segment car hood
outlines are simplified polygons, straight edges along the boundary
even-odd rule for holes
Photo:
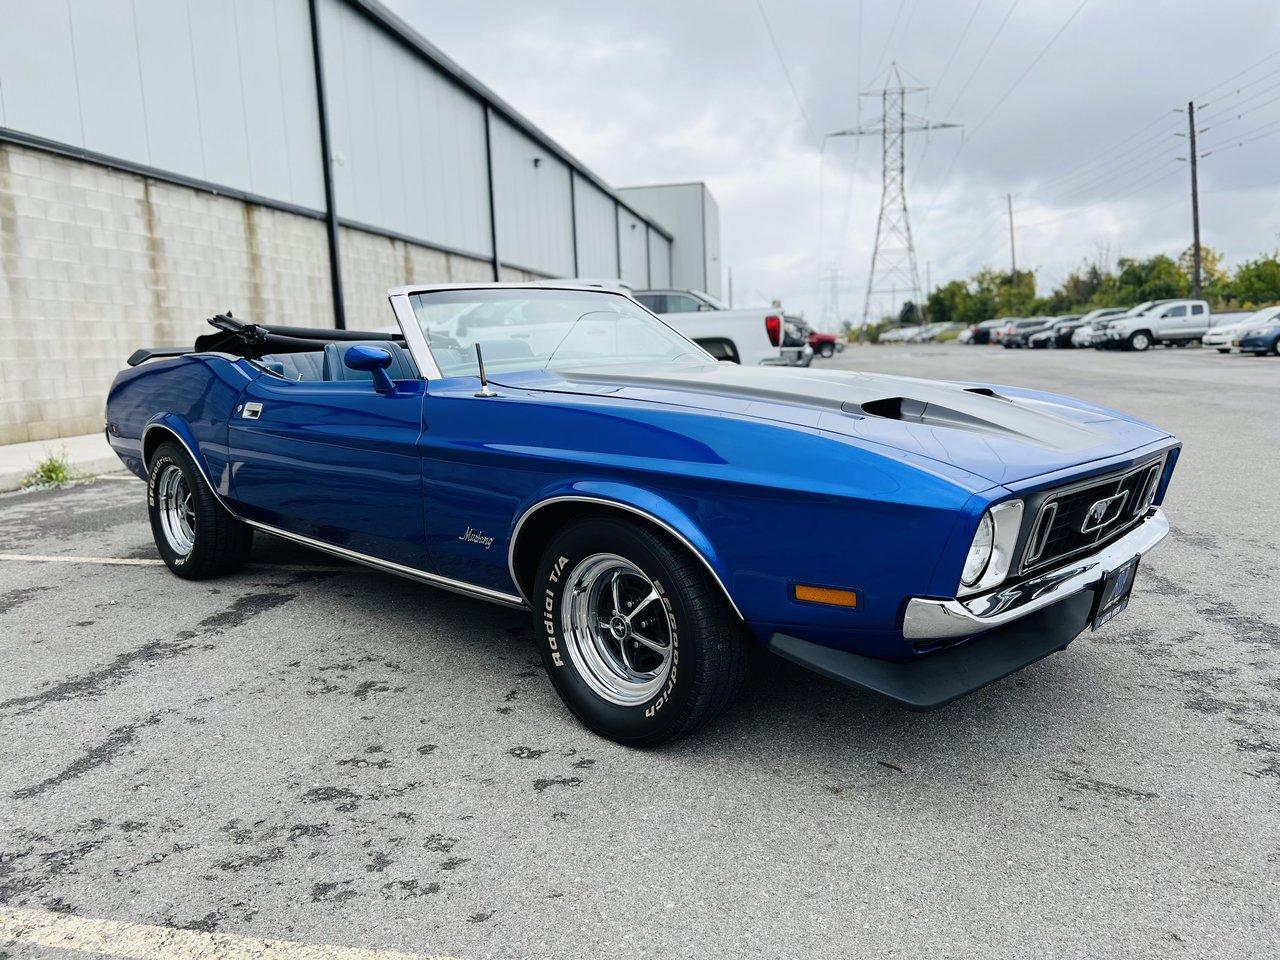
[[[623,365],[544,372],[509,384],[532,390],[602,396],[695,409],[712,414],[745,417],[850,437],[954,466],[995,483],[1010,483],[1123,454],[1170,436],[1164,431],[1119,413],[1073,399],[1010,387],[809,368],[753,368],[722,362],[706,364]]]

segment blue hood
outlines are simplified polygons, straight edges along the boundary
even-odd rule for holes
[[[920,379],[811,368],[751,368],[723,362],[704,364],[623,365],[555,371],[503,379],[524,389],[599,396],[662,404],[801,427],[853,438],[949,464],[995,483],[1007,484],[1121,455],[1169,437],[1168,433],[1134,418],[1070,398],[1012,387]]]

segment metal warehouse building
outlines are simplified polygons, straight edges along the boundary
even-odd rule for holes
[[[203,318],[224,309],[259,322],[382,328],[391,321],[384,294],[388,286],[413,281],[478,281],[560,277],[620,278],[638,288],[672,283],[673,235],[659,220],[617,192],[381,5],[363,0],[0,0],[0,444],[98,431],[106,387],[130,351],[141,344],[186,342],[203,329]]]

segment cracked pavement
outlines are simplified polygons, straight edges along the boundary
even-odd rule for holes
[[[1186,445],[1166,506],[1176,533],[1142,564],[1128,613],[1028,670],[932,714],[912,714],[774,660],[727,715],[696,737],[659,751],[631,751],[595,737],[574,723],[543,678],[527,616],[356,567],[260,535],[250,568],[227,579],[188,584],[159,567],[0,561],[0,905],[259,937],[477,957],[661,956],[1270,957],[1280,952],[1280,505],[1274,491],[1280,472],[1280,361],[1166,349],[1142,355],[928,346],[847,350],[831,366],[1027,385],[1069,393],[1138,414],[1178,433]],[[11,554],[155,558],[140,482],[98,481],[61,490],[0,497],[0,549]],[[0,956],[70,956],[0,944]]]

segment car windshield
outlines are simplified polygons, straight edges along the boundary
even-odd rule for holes
[[[448,290],[414,294],[410,298],[414,314],[436,362],[444,377],[478,375],[475,346],[480,345],[487,372],[537,370],[609,363],[660,362],[705,362],[712,359],[700,348],[652,316],[630,298],[609,292],[525,288]]]

